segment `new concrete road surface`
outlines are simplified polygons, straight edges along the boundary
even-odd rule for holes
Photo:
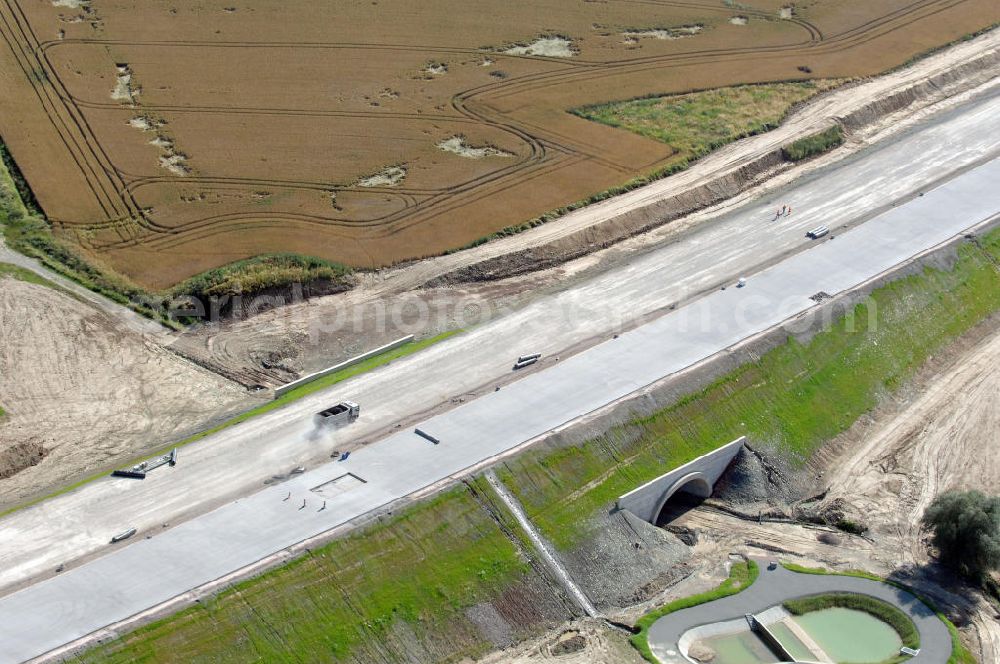
[[[109,537],[129,527],[137,527],[141,535],[163,532],[162,523],[178,523],[259,490],[265,481],[301,465],[310,469],[328,460],[332,451],[381,439],[398,422],[423,420],[428,414],[492,391],[494,382],[511,378],[511,363],[518,353],[544,352],[540,368],[551,366],[558,357],[605,339],[641,318],[660,314],[676,303],[680,312],[686,302],[815,244],[804,237],[807,229],[824,223],[838,236],[846,225],[860,225],[881,208],[889,209],[944,179],[1000,154],[1000,84],[988,94],[951,111],[931,116],[904,134],[802,178],[791,186],[694,228],[647,252],[627,255],[627,261],[590,277],[570,280],[557,291],[538,295],[532,303],[474,327],[465,333],[277,410],[239,424],[182,449],[179,466],[157,470],[143,481],[105,478],[0,519],[0,595],[49,574],[63,563],[70,569],[85,557],[107,553]],[[311,415],[346,397],[362,405],[361,419],[337,431],[317,431]],[[774,220],[774,211],[784,203],[793,206],[793,214]],[[941,209],[942,220],[959,222],[948,209]],[[746,294],[761,292],[754,284]]]
[[[779,566],[771,570],[766,559],[755,559],[760,567],[760,576],[751,587],[735,595],[666,615],[650,627],[648,641],[653,652],[663,664],[686,664],[690,661],[678,653],[678,642],[685,632],[696,627],[743,617],[748,614],[757,615],[790,599],[818,593],[847,592],[872,596],[896,606],[910,617],[917,629],[920,637],[920,653],[907,661],[913,664],[946,664],[951,654],[952,642],[948,629],[935,613],[912,594],[890,585],[862,578],[838,575],[820,575],[796,573]]]
[[[417,424],[441,442],[436,445],[406,429],[359,450],[345,462],[333,461],[175,527],[149,539],[139,540],[95,560],[0,599],[0,659],[7,663],[28,659],[139,612],[448,477],[626,395],[815,306],[810,296],[822,290],[833,295],[856,285],[997,215],[1000,210],[1000,160],[991,160],[851,230],[749,277],[746,287],[721,290],[518,381]]]

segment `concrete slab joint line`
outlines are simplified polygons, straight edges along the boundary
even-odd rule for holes
[[[277,552],[348,524],[403,498],[433,489],[558,428],[601,409],[821,306],[808,298],[817,292],[850,293],[900,270],[932,251],[955,246],[965,233],[981,231],[1000,211],[1000,160],[994,159],[973,167],[845,231],[761,269],[750,272],[746,288],[712,292],[517,381],[413,424],[441,438],[435,447],[414,435],[409,427],[356,450],[346,462],[330,461],[171,528],[94,557],[82,564],[0,597],[0,662],[27,660],[48,653],[48,659],[84,644],[110,625],[123,632],[141,621],[143,615],[197,589],[266,560]],[[119,504],[131,517],[129,499],[156,486],[155,481],[118,494],[112,481],[97,483],[8,517],[0,530],[6,539],[0,557],[17,559],[17,566],[4,565],[0,578],[23,580],[18,574],[35,573],[50,554],[37,548],[35,529],[15,527],[67,504],[84,504],[94,496],[106,503]],[[942,139],[938,125],[914,131],[915,143],[905,141],[867,154],[849,165],[851,178],[876,164],[924,163],[910,150],[916,145],[945,145],[954,161],[954,145],[968,135],[985,142],[980,156],[997,154],[999,134],[982,129],[1000,123],[1000,97],[975,103],[956,116],[959,128]],[[245,426],[232,428],[206,440],[201,449],[213,449],[216,441],[234,439],[246,444],[288,438],[299,444],[312,428],[311,400]],[[335,497],[327,510],[297,509],[304,499],[319,506],[312,489],[349,471],[369,481]],[[62,538],[87,541],[85,515],[59,533]],[[495,328],[487,325],[464,342],[480,344]],[[171,483],[158,488],[168,499],[184,500]],[[138,578],[144,579],[143,593],[119,592]],[[425,359],[411,358],[407,363],[415,367],[438,358],[433,349]],[[825,183],[847,172],[842,168],[825,174]],[[647,260],[664,265],[663,255],[654,252]],[[745,244],[730,246],[732,254],[745,254]],[[352,390],[374,382],[374,377],[358,380]],[[641,292],[650,289],[646,279],[633,288]],[[182,472],[197,475],[197,467],[188,463]],[[813,209],[812,213],[825,218],[834,211]],[[804,219],[802,230],[815,226],[815,219]]]
[[[619,509],[628,510],[638,517],[654,525],[666,502],[678,491],[685,491],[701,497],[709,497],[715,484],[744,445],[747,437],[741,437],[662,475],[618,498],[615,505]]]
[[[569,574],[527,517],[516,498],[512,495],[497,477],[493,471],[489,470],[485,474],[488,481],[511,512],[521,527],[526,533],[539,554],[568,594],[589,617],[599,617],[599,613],[582,590],[573,580]]]

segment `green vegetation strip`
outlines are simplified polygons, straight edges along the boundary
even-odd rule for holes
[[[181,447],[202,439],[255,417],[279,408],[297,400],[358,375],[372,370],[399,358],[412,354],[461,332],[461,330],[453,330],[423,340],[415,341],[391,350],[297,388],[278,398],[260,405],[210,428],[179,441],[174,442],[129,461],[122,463],[115,467],[123,467],[135,464],[144,459],[163,454],[176,447]],[[93,481],[107,476],[111,469],[105,469],[64,487],[56,491],[12,507],[0,513],[0,518],[16,511],[69,492]]]
[[[28,185],[4,145],[0,141],[0,223],[7,245],[18,252],[36,259],[49,269],[109,299],[173,329],[183,329],[182,324],[166,315],[162,303],[174,298],[187,296],[197,298],[207,305],[208,298],[240,294],[247,298],[273,289],[300,283],[307,289],[331,292],[349,289],[351,269],[346,266],[319,258],[294,254],[268,254],[229,264],[192,277],[166,292],[154,293],[138,285],[92,256],[85,256],[75,244],[55,236],[40,209]]]
[[[714,89],[680,95],[662,96],[587,106],[571,111],[578,116],[614,127],[624,128],[632,132],[667,144],[673,149],[675,158],[695,159],[738,139],[768,131],[777,127],[795,105],[837,85],[841,81],[814,81],[745,85]]]
[[[0,262],[0,277],[7,276],[22,281],[66,292],[63,288],[39,275],[29,270],[19,266],[7,263]]]
[[[18,252],[36,259],[50,270],[139,313],[173,328],[180,327],[177,323],[166,318],[151,304],[153,296],[130,281],[91,259],[86,259],[73,245],[55,237],[37,207],[24,179],[16,169],[4,146],[0,142],[0,154],[3,158],[0,168],[0,224],[7,245]]]
[[[490,647],[466,614],[467,608],[495,598],[528,575],[531,568],[519,557],[517,546],[504,535],[504,529],[517,529],[514,521],[498,523],[473,499],[471,491],[459,487],[348,537],[327,544],[275,570],[239,584],[180,613],[101,646],[79,658],[84,662],[193,662],[234,663],[253,662],[408,661],[422,646],[446,650],[450,661],[481,655]],[[447,644],[426,644],[428,635],[448,635]]]
[[[910,618],[902,611],[888,603],[870,596],[851,593],[828,593],[789,600],[783,603],[784,608],[794,615],[799,615],[830,608],[845,608],[867,613],[891,626],[899,636],[903,645],[912,649],[918,649],[920,645],[919,633]]]
[[[784,156],[788,161],[797,162],[828,151],[842,144],[844,139],[842,130],[838,124],[824,131],[795,141],[783,149]]]
[[[7,211],[13,211],[23,216],[33,213],[38,213],[39,209],[33,193],[17,167],[5,145],[0,140],[0,201],[2,201],[2,208]]]
[[[541,225],[573,211],[633,190],[686,169],[697,159],[735,140],[768,131],[778,126],[794,105],[845,82],[839,79],[748,85],[713,89],[681,95],[661,96],[581,107],[570,111],[579,117],[623,129],[670,144],[674,152],[665,164],[653,171],[575,202],[550,211],[524,223],[509,226],[457,248],[444,252],[448,254],[478,246],[495,239],[511,236]]]
[[[289,284],[300,283],[305,284],[322,280],[347,287],[351,269],[344,265],[318,258],[286,253],[276,254],[267,254],[236,262],[202,273],[183,282],[171,290],[173,295],[186,295],[203,299],[247,293],[257,293]]]
[[[756,444],[769,443],[793,459],[804,460],[824,442],[841,433],[914,374],[932,354],[1000,308],[1000,230],[981,238],[978,245],[962,244],[952,270],[927,269],[878,289],[849,315],[803,343],[793,338],[759,358],[726,374],[702,390],[646,417],[637,417],[579,445],[557,448],[541,446],[507,461],[498,475],[517,497],[541,532],[559,549],[567,550],[587,538],[599,515],[605,514],[616,499],[634,488],[743,434]]]
[[[747,588],[755,582],[759,574],[759,568],[756,562],[750,561],[735,563],[731,566],[729,578],[712,590],[676,600],[641,617],[635,624],[639,631],[631,637],[630,642],[646,660],[655,664],[660,664],[652,653],[648,641],[649,628],[658,620],[668,614],[733,595]]]
[[[954,624],[929,600],[905,585],[862,570],[833,571],[820,567],[808,567],[783,561],[781,565],[790,571],[807,574],[852,576],[869,579],[887,584],[905,591],[916,597],[932,611],[946,626],[951,636],[952,648],[947,664],[977,664],[977,661],[970,651],[962,644],[960,634]]]

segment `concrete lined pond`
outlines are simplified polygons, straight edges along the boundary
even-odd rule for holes
[[[803,614],[792,619],[836,662],[875,663],[881,662],[899,654],[902,643],[897,633],[891,626],[869,614],[861,611],[843,608],[830,608]]]
[[[711,664],[773,664],[777,661],[768,646],[759,636],[747,630],[738,633],[706,638],[698,643],[714,654],[711,660]]]
[[[830,660],[838,662],[882,662],[900,653],[901,638],[890,625],[866,612],[842,608],[826,608],[791,617],[782,607],[785,601],[826,593],[845,593],[868,596],[894,606],[911,620],[919,635],[920,652],[906,661],[913,664],[946,664],[951,654],[951,636],[946,626],[931,609],[909,592],[885,583],[851,576],[796,573],[780,566],[769,570],[766,560],[758,560],[760,576],[750,587],[736,594],[664,615],[650,626],[647,639],[652,654],[663,664],[691,664],[687,654],[693,646],[714,652],[713,664],[768,664],[780,661],[755,633],[751,632],[744,616],[769,616],[763,622],[795,660],[817,661],[814,649],[825,651]]]

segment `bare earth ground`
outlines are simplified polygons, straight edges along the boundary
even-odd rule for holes
[[[0,286],[0,403],[11,413],[0,425],[3,448],[17,450],[3,458],[17,464],[46,448],[45,461],[1,483],[0,505],[42,486],[63,483],[110,458],[143,449],[205,426],[211,418],[236,411],[247,399],[245,391],[178,358],[137,333],[126,332],[106,314],[49,289],[6,280]],[[204,331],[207,350],[229,353],[233,367],[260,366],[260,358],[287,351],[293,373],[313,367],[333,353],[348,355],[376,344],[366,323],[358,333],[319,344],[307,344],[310,317],[343,307],[345,301],[366,307],[375,301],[390,305],[395,297],[456,266],[445,262],[475,260],[474,251],[373,275],[360,291],[299,305],[304,317],[289,328],[287,312],[273,312],[222,330]],[[900,562],[921,561],[919,534],[891,524],[873,524],[877,542],[845,537],[842,546],[820,545],[814,532],[794,526],[754,525],[706,510],[695,510],[688,518],[706,534],[697,550],[705,561],[701,572],[670,591],[683,596],[715,584],[724,552],[746,547],[747,540],[786,547],[823,563],[870,568],[873,559],[886,574]],[[622,248],[637,249],[675,239],[679,231],[706,220],[711,214],[699,214],[688,220],[554,270],[502,282],[416,291],[426,300],[438,295],[458,302],[470,297],[488,308],[526,301],[544,290],[566,287],[568,278],[590,269],[604,269],[627,259]],[[585,625],[577,627],[597,648],[592,653],[559,655],[558,661],[627,661],[618,632]],[[906,515],[919,513],[920,496],[928,490],[890,474],[904,496],[915,496],[912,505],[897,497],[903,515],[897,523],[906,524]],[[936,485],[946,489],[952,465],[934,459],[930,449],[924,449],[926,467],[939,473]],[[892,511],[877,473],[862,497]],[[985,39],[960,45],[953,63],[969,56],[971,46],[994,48],[999,37],[987,34]],[[520,662],[552,657],[552,640],[536,642]],[[998,652],[996,630],[986,629],[986,613],[976,618],[979,635]],[[737,159],[741,150],[763,149],[755,143],[741,143],[721,153],[720,159]],[[871,450],[869,459],[883,459],[886,450],[903,445],[887,433],[884,446]],[[989,370],[987,383],[993,388],[992,411],[979,412],[980,417],[996,413],[997,371]],[[785,173],[754,194],[761,195],[791,177]],[[926,410],[940,416],[951,402],[944,395],[939,405]],[[560,221],[535,230],[559,233],[565,228]],[[36,432],[64,431],[60,440],[52,440]],[[967,447],[981,452],[987,441],[975,439]],[[985,421],[964,428],[971,433],[987,429]],[[528,233],[511,239],[516,242],[539,241]],[[865,144],[866,136],[847,148],[854,151]],[[831,497],[849,490],[834,485]],[[995,359],[999,343],[993,343],[990,357]],[[979,478],[987,487],[991,476]]]
[[[774,177],[766,184],[721,205],[559,267],[493,283],[466,284],[430,289],[418,287],[429,279],[489,257],[545,242],[649,201],[710,180],[717,172],[786,140],[771,134],[811,129],[808,118],[837,116],[866,103],[862,90],[881,95],[994,50],[1000,45],[1000,32],[995,31],[921,61],[911,67],[816,100],[825,111],[821,113],[809,105],[779,130],[735,144],[698,163],[689,171],[592,208],[588,208],[524,234],[458,254],[364,276],[364,284],[355,291],[291,306],[231,325],[206,327],[182,336],[173,347],[249,382],[279,383],[410,332],[426,334],[464,325],[456,312],[466,312],[471,323],[486,319],[499,311],[519,308],[551,291],[565,289],[577,280],[623,264],[640,251],[665,244],[752,197],[765,196],[792,179],[856,151],[876,139],[910,125],[934,110],[963,101],[967,92],[947,99],[948,89],[916,111],[883,119],[883,131],[856,137],[843,150]],[[1,483],[0,504],[86,474],[86,470],[107,466],[112,458],[129,457],[197,429],[248,402],[245,393],[162,350],[154,341],[166,343],[170,335],[160,330],[150,334],[147,322],[125,312],[112,329],[110,315],[51,292],[48,297],[60,297],[79,316],[101,321],[102,339],[120,335],[130,345],[107,364],[98,355],[70,372],[88,380],[89,395],[115,395],[114,399],[92,396],[86,399],[53,378],[47,392],[39,388],[38,367],[50,367],[57,348],[74,349],[65,362],[83,362],[90,347],[68,341],[81,333],[66,319],[52,329],[41,321],[54,316],[54,307],[40,308],[32,320],[37,324],[30,351],[38,354],[17,369],[3,366],[1,402],[12,414],[0,427],[5,444],[17,450],[0,458],[0,465],[22,465],[35,456],[39,445],[50,451],[40,465]],[[55,417],[79,423],[71,445],[49,439]],[[415,328],[408,324],[414,319],[397,304],[429,304],[432,315]],[[321,330],[331,317],[342,316],[353,322],[334,334],[311,335],[317,327]],[[50,415],[25,418],[27,395],[34,398],[31,408]],[[765,246],[773,240],[754,234],[744,247]],[[26,317],[33,307],[19,302],[15,317]],[[2,260],[23,264],[28,260],[7,252]],[[129,379],[129,361],[144,368]],[[114,419],[130,412],[132,426]],[[113,312],[119,308],[105,304],[100,311]],[[28,382],[19,391],[14,388],[20,379]],[[98,337],[89,336],[88,344],[100,344]],[[860,202],[854,214],[861,214],[866,203]],[[380,309],[387,324],[378,325]],[[135,412],[148,413],[136,422]]]
[[[776,557],[836,569],[862,569],[887,576],[892,575],[930,597],[961,625],[963,638],[982,662],[995,662],[1000,655],[1000,624],[995,607],[933,565],[929,554],[927,533],[918,527],[921,514],[936,494],[951,489],[976,489],[992,493],[1000,483],[1000,456],[997,452],[1000,423],[1000,319],[994,318],[929,364],[912,386],[821,451],[815,469],[823,487],[830,487],[826,501],[847,500],[850,515],[869,525],[867,537],[852,536],[823,528],[741,520],[705,504],[681,515],[673,523],[695,529],[699,538],[689,562],[695,569],[689,576],[653,600],[611,618],[630,623],[650,609],[677,598],[700,592],[718,584],[726,574],[721,565],[731,550],[757,555],[772,551]],[[643,662],[620,631],[597,619],[566,624],[539,638],[485,658],[485,664],[527,664],[552,661],[580,664],[587,662]],[[552,649],[557,643],[577,635],[574,652],[554,657]],[[827,545],[817,537],[833,533],[839,542]]]
[[[538,638],[525,642],[506,652],[493,654],[477,661],[481,664],[533,664],[539,662],[549,662],[563,664],[616,664],[643,661],[628,642],[628,634],[622,630],[609,627],[605,622],[595,619],[582,619],[568,624],[564,627]]]
[[[0,402],[8,414],[0,423],[0,477],[13,474],[0,482],[0,507],[107,466],[112,458],[134,455],[201,428],[248,405],[247,390],[185,361],[101,311],[60,291],[0,276]]]
[[[601,203],[577,211],[535,229],[468,250],[400,267],[358,274],[359,284],[353,291],[294,304],[233,323],[206,325],[183,334],[172,348],[245,384],[277,385],[405,334],[428,335],[488,319],[503,311],[519,307],[552,289],[564,288],[575,279],[620,265],[636,252],[679,239],[685,233],[752,199],[766,196],[795,179],[841,159],[920,122],[930,114],[965,101],[969,93],[940,89],[901,112],[881,117],[850,135],[847,145],[805,165],[768,174],[769,179],[716,206],[554,268],[497,281],[421,289],[429,281],[490,259],[556,243],[599,244],[621,229],[600,227],[602,223],[645,208],[657,201],[700,187],[798,137],[810,133],[870,103],[1000,49],[1000,31],[995,30],[889,74],[819,96],[793,113],[778,129],[731,144],[699,161],[687,171]],[[996,75],[987,71],[970,76],[964,85],[974,87]],[[417,312],[422,309],[430,314],[418,320]]]

